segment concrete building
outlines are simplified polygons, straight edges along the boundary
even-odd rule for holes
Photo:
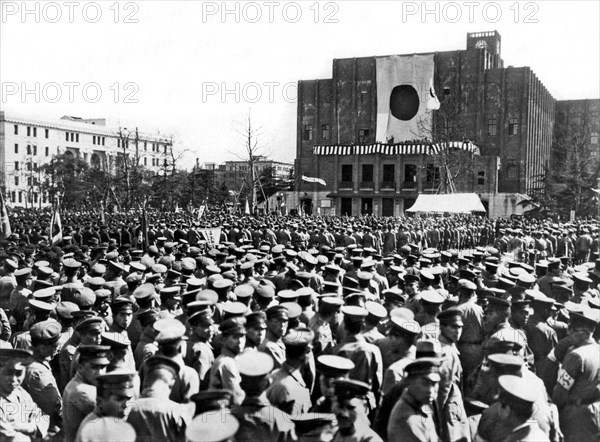
[[[503,216],[519,212],[518,203],[524,194],[532,193],[538,185],[536,179],[549,164],[554,133],[556,101],[529,67],[505,67],[501,54],[501,36],[495,31],[467,34],[466,49],[462,50],[395,56],[334,59],[331,79],[299,81],[298,96],[296,169],[298,174],[323,179],[327,186],[304,182],[299,184],[296,198],[305,210],[319,209],[324,213],[349,214],[372,214],[380,216],[399,216],[411,205],[419,192],[447,192],[447,184],[437,185],[438,178],[452,162],[466,164],[450,150],[448,155],[415,154],[409,149],[404,149],[400,155],[389,155],[386,146],[428,141],[435,143],[470,140],[479,148],[480,155],[467,158],[471,163],[454,183],[458,192],[477,192],[488,209],[489,216]],[[431,96],[437,95],[440,108],[432,111],[430,125],[414,137],[380,139],[381,124],[380,62],[384,58],[409,57],[417,63],[419,57],[431,59],[433,89],[428,89]],[[319,146],[367,146],[360,154],[322,155]],[[430,97],[424,93],[416,96],[422,107]],[[390,98],[390,113],[394,113],[393,102],[395,87]],[[379,146],[369,152],[368,146]]]
[[[105,119],[86,119],[70,116],[64,116],[58,120],[41,121],[13,116],[0,111],[0,186],[6,201],[14,206],[23,207],[44,207],[50,205],[47,190],[49,184],[40,167],[51,161],[53,156],[65,153],[80,157],[91,166],[114,172],[120,157],[135,154],[136,146],[140,156],[140,164],[156,173],[170,156],[172,145],[170,139],[145,133],[133,130],[107,127]]]

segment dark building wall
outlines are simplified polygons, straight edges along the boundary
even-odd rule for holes
[[[556,102],[556,119],[554,135],[556,141],[562,142],[566,139],[570,139],[575,137],[584,143],[584,150],[590,159],[589,165],[591,169],[599,167],[600,159],[600,99],[588,99],[584,100],[560,100]],[[557,157],[552,159],[557,162]]]

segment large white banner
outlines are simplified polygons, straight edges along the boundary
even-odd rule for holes
[[[221,230],[221,228],[204,228],[202,229],[198,229],[199,232],[211,247],[212,246],[219,244],[220,240]]]
[[[434,73],[434,54],[427,55],[396,55],[376,58],[377,104],[377,120],[376,141],[383,143],[396,143],[411,140],[419,140],[431,137],[432,119],[432,110],[439,109],[440,104],[433,87]]]

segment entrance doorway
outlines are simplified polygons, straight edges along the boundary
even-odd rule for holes
[[[352,214],[352,198],[341,198],[341,216],[351,216]]]
[[[394,215],[394,199],[392,198],[383,198],[382,201],[382,216],[387,217],[393,217]]]
[[[373,213],[373,199],[371,198],[362,198],[361,203],[361,214],[364,215],[372,215]]]

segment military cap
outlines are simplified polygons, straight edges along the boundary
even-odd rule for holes
[[[206,325],[210,325],[214,324],[214,320],[212,316],[212,311],[209,309],[204,309],[197,311],[192,314],[188,317],[188,322],[193,326],[201,324]]]
[[[119,296],[115,299],[111,305],[111,311],[115,314],[116,314],[122,311],[133,311],[133,302],[128,298]]]
[[[579,311],[574,311],[570,313],[570,325],[572,326],[576,324],[585,324],[597,328],[600,321],[600,310],[592,308],[586,306]]]
[[[494,368],[501,371],[516,370],[520,369],[524,363],[522,358],[518,356],[510,354],[500,353],[496,353],[492,354],[489,354],[487,358]]]
[[[325,281],[323,284],[323,291],[325,292],[336,293],[338,292],[340,287],[341,287],[339,283],[332,281]],[[311,287],[302,287],[299,289],[308,289]]]
[[[151,266],[151,268],[152,272],[156,274],[166,274],[168,269],[164,264],[155,264]]]
[[[28,302],[29,306],[35,310],[39,312],[42,312],[49,313],[53,311],[55,307],[55,305],[47,302],[41,301],[34,299],[29,299]]]
[[[536,401],[537,398],[535,390],[531,389],[530,383],[522,377],[513,375],[502,375],[498,377],[498,383],[500,387],[500,393],[499,398],[500,402],[518,409],[530,409]]]
[[[91,288],[87,287],[79,287],[73,294],[73,300],[81,309],[85,309],[94,305],[96,301],[96,294]]]
[[[82,263],[74,259],[68,258],[69,259],[64,259],[62,263],[64,267],[74,270],[80,268]]]
[[[219,325],[219,329],[223,335],[241,334],[245,335],[246,333],[245,324],[246,326],[246,319],[243,317],[234,317],[228,319],[224,321]]]
[[[302,307],[296,302],[283,302],[279,305],[286,308],[288,315],[288,319],[291,319],[290,320],[299,318],[302,313]]]
[[[21,368],[25,365],[27,365],[33,362],[33,355],[31,351],[22,349],[4,348],[0,348],[0,366],[14,365]]]
[[[136,311],[134,315],[141,324],[145,326],[151,319],[156,320],[159,315],[159,310],[156,308],[143,308]]]
[[[53,319],[49,319],[44,321],[38,322],[31,326],[30,331],[32,342],[35,345],[36,342],[40,343],[49,344],[57,343],[61,336],[62,328],[59,322]]]
[[[72,302],[66,301],[62,301],[57,304],[55,310],[58,316],[64,319],[72,319],[74,312],[79,310],[79,306]]]
[[[350,359],[335,355],[321,355],[317,357],[316,366],[317,370],[326,377],[337,378],[346,376],[355,368],[355,364]]]
[[[50,276],[53,272],[53,269],[49,267],[45,266],[43,267],[39,267],[37,270],[38,275],[41,275],[46,277]]]
[[[344,320],[355,321],[362,321],[367,317],[368,313],[367,309],[357,306],[344,306],[341,310],[344,315]]]
[[[31,268],[27,267],[16,270],[14,273],[15,277],[20,277],[27,276],[31,275]]]
[[[439,313],[437,317],[441,324],[447,325],[448,324],[459,324],[457,323],[463,324],[462,320],[463,318],[462,311],[459,309],[451,307]]]
[[[99,277],[94,277],[90,278],[86,281],[86,285],[95,290],[96,289],[101,288],[106,282],[104,278],[97,276]]]
[[[442,304],[445,300],[443,296],[438,292],[434,290],[426,290],[420,293],[420,298],[422,302],[425,302],[431,304]]]
[[[334,393],[338,399],[342,401],[355,398],[365,398],[371,389],[370,385],[366,383],[357,380],[346,378],[341,378],[333,380]]]
[[[18,269],[18,263],[11,259],[6,259],[5,262],[5,266],[12,268],[14,270]]]
[[[158,333],[154,340],[159,344],[170,344],[182,340],[186,333],[186,326],[180,321],[173,318],[164,318],[156,321],[153,325],[153,327]]]
[[[439,367],[441,363],[441,358],[422,357],[408,364],[405,368],[406,373],[410,376],[422,376],[426,377],[432,381],[437,382],[441,380],[439,373]]]
[[[368,317],[376,318],[377,320],[381,320],[387,316],[387,311],[384,306],[377,302],[372,301],[368,301],[365,303],[365,307],[368,313]]]
[[[101,332],[104,330],[105,326],[104,320],[101,317],[95,316],[85,318],[75,326],[75,330],[81,333],[87,333],[91,331]],[[79,312],[83,315],[83,311],[77,311],[72,313],[73,316],[78,316]],[[84,314],[95,314],[94,312],[89,312],[89,311]]]
[[[196,294],[195,299],[197,301],[208,301],[211,305],[215,305],[218,301],[218,295],[215,291],[208,289],[204,289],[206,290],[201,290]]]
[[[303,328],[299,328],[289,331],[288,334],[283,337],[283,342],[286,347],[294,347],[298,348],[307,347],[311,344],[314,339],[315,335],[311,329],[305,327]]]
[[[240,302],[236,302],[228,301],[223,306],[223,312],[233,316],[241,316],[245,314],[248,310],[248,306]]]
[[[86,362],[90,362],[94,364],[101,365],[108,365],[110,362],[108,358],[108,353],[110,350],[110,346],[97,345],[93,344],[87,345],[78,345],[78,349],[81,363]]]
[[[230,440],[237,432],[240,425],[238,420],[230,413],[223,414],[210,411],[196,416],[187,427],[185,432],[187,442],[220,442]]]
[[[268,375],[274,369],[274,360],[269,354],[262,352],[257,352],[249,353],[247,352],[238,357],[236,363],[240,373],[243,377],[257,378],[261,378]]]
[[[405,283],[418,282],[419,282],[419,277],[415,275],[411,274],[406,274],[405,276],[404,274],[404,279]]]
[[[529,285],[533,284],[537,281],[534,275],[527,273],[523,273],[518,276],[518,282]]]
[[[282,290],[277,293],[277,297],[281,299],[284,302],[292,302],[296,300],[297,300],[298,296],[296,292],[292,290],[286,289],[287,290]]]
[[[109,269],[115,272],[125,272],[126,270],[123,264],[121,263],[110,260],[107,254],[107,259],[109,259],[108,264]]]
[[[254,267],[255,261],[246,261],[240,265],[240,269],[244,271],[248,270]]]
[[[437,340],[429,339],[422,339],[417,342],[416,347],[416,358],[441,358],[443,355],[441,344]]]
[[[118,369],[105,374],[97,376],[98,387],[106,389],[119,391],[126,390],[132,390],[135,386],[134,381],[137,375],[137,373],[133,371],[124,369]]]
[[[324,295],[319,295],[319,303],[321,303],[333,306],[342,306],[345,302],[339,297],[335,294],[322,294]]]
[[[580,286],[584,286],[588,285],[592,283],[592,280],[588,277],[587,273],[580,272],[576,272],[571,275],[573,280],[575,284]]]
[[[135,442],[137,437],[136,433],[133,427],[128,423],[113,417],[98,417],[95,419],[87,421],[81,426],[79,434],[79,440],[82,442],[103,442],[113,440],[117,440],[123,442]]]
[[[405,307],[396,307],[390,311],[390,319],[395,317],[403,319],[414,320],[415,315],[413,311]]]
[[[365,259],[360,266],[360,267],[362,271],[366,271],[366,273],[369,273],[370,270],[373,270],[374,266],[375,263],[370,259]],[[362,272],[357,272],[360,273]],[[363,279],[365,278],[360,278]]]
[[[315,292],[311,287],[301,287],[295,291],[297,296],[299,297],[303,297],[307,296],[311,297],[317,294]]]
[[[250,313],[246,317],[246,328],[266,327],[266,320],[267,318],[265,312],[260,311]]]
[[[153,355],[144,361],[142,369],[144,372],[148,373],[154,370],[161,369],[166,369],[170,371],[176,378],[181,370],[179,363],[175,360],[171,358],[165,356],[159,355]]]
[[[296,435],[309,440],[323,440],[323,432],[330,432],[333,427],[333,423],[335,416],[331,413],[318,413],[312,412],[298,415],[291,419],[294,425]]]
[[[124,278],[124,280],[126,284],[130,284],[134,283],[139,282],[142,280],[142,275],[134,272],[135,273],[131,273]]]
[[[130,347],[131,343],[127,336],[117,332],[103,332],[102,335],[102,344],[109,346],[112,348],[121,349],[126,349]]]
[[[510,307],[512,303],[508,300],[504,299],[494,296],[488,296],[487,298],[489,305],[488,303],[488,308],[501,309],[505,309]]]
[[[133,292],[132,295],[135,299],[144,299],[155,295],[156,293],[155,287],[154,285],[149,283],[145,283],[136,288]]]
[[[273,298],[275,295],[275,288],[272,283],[271,283],[266,280],[261,280],[258,285],[256,289],[256,295],[261,297],[264,298]]]
[[[467,279],[459,279],[458,281],[458,285],[459,289],[463,289],[472,291],[476,291],[477,287],[475,283]]]
[[[193,277],[186,279],[186,283],[189,291],[199,288],[201,288],[204,284],[203,280],[198,278]]]
[[[210,411],[217,411],[230,408],[233,401],[233,393],[229,390],[204,390],[194,394],[190,398],[191,401],[195,403],[196,407],[195,412],[196,415]]]
[[[175,286],[166,287],[161,289],[160,291],[160,295],[165,297],[177,299],[182,299],[179,295],[180,291],[180,287],[175,285]]]
[[[382,292],[384,299],[396,301],[401,302],[405,302],[407,298],[407,296],[400,289],[396,288],[390,288],[392,289],[387,289]]]
[[[47,302],[51,302],[56,293],[56,288],[53,286],[51,286],[46,288],[35,290],[32,295],[34,299],[41,301]]]

